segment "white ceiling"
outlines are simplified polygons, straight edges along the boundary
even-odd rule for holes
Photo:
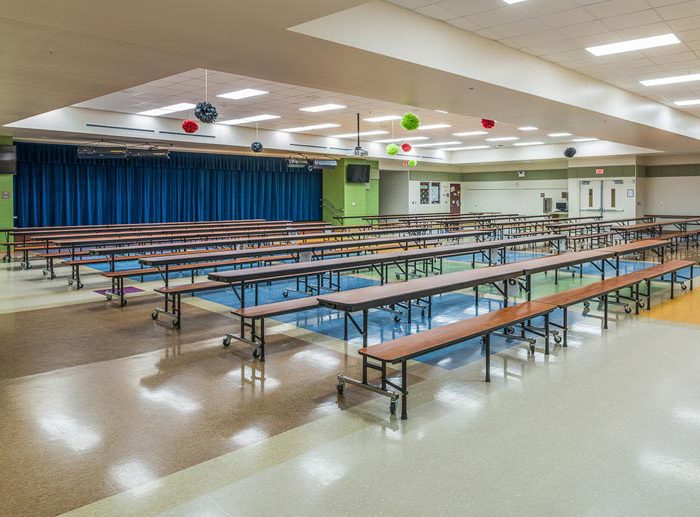
[[[700,82],[664,86],[646,87],[640,84],[640,80],[700,72],[700,0],[529,0],[510,5],[501,0],[388,0],[393,3],[536,56],[695,115],[700,114],[700,106],[679,108],[672,101],[700,98]],[[664,34],[674,32],[682,43],[649,50],[597,57],[585,51],[587,47]]]
[[[430,148],[488,145],[492,147],[509,147],[516,143],[539,141],[547,143],[563,143],[578,137],[595,137],[595,135],[576,135],[556,138],[548,137],[548,133],[560,132],[560,128],[551,127],[525,132],[510,124],[500,122],[486,135],[459,137],[452,133],[483,130],[479,118],[462,115],[440,113],[430,109],[424,109],[344,94],[334,93],[312,88],[286,84],[210,70],[207,76],[209,101],[218,109],[220,121],[264,114],[277,115],[282,118],[259,122],[259,129],[274,130],[324,123],[337,123],[339,127],[310,131],[302,133],[328,136],[355,132],[357,112],[364,118],[387,115],[401,115],[407,111],[416,112],[424,125],[444,123],[452,127],[441,129],[421,130],[410,132],[403,130],[398,121],[378,123],[361,121],[361,131],[384,130],[389,134],[361,138],[365,141],[391,138],[393,134],[396,138],[426,136],[427,140],[411,142],[415,145],[452,141],[462,143]],[[78,107],[134,114],[144,111],[180,103],[195,104],[205,98],[205,69],[195,69],[73,105]],[[271,92],[268,94],[236,100],[216,97],[217,95],[246,88],[252,88]],[[343,105],[347,108],[317,113],[303,112],[300,108],[330,103]],[[164,116],[177,119],[194,118],[191,110]],[[518,136],[519,141],[487,142],[486,138]],[[243,127],[255,127],[255,123],[247,123]]]

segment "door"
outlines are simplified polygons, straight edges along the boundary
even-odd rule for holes
[[[461,184],[450,184],[450,214],[457,215],[461,213]]]
[[[601,180],[581,180],[579,187],[579,204],[581,216],[597,216],[602,215],[602,201]]]
[[[624,201],[622,197],[624,191],[623,187],[624,185],[622,180],[604,180],[601,182],[602,192],[602,214],[604,220],[613,219],[624,217]]]

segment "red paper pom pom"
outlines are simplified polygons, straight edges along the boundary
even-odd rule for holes
[[[183,121],[181,126],[183,130],[187,133],[194,133],[199,129],[198,124],[194,121],[190,119],[188,119]]]
[[[483,119],[481,120],[482,126],[486,129],[490,129],[494,127],[495,125],[495,121],[487,119]]]
[[[409,143],[403,143],[401,146],[401,147],[404,152],[408,152],[411,151],[412,147]]]

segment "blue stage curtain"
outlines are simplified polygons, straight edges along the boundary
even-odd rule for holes
[[[244,219],[261,218],[272,220],[318,220],[322,217],[320,208],[322,174],[304,169],[287,169],[286,159],[245,156],[172,152],[169,159],[137,158],[118,160],[77,159],[77,146],[25,143],[17,144],[17,172],[15,186],[15,203],[18,226],[43,226]]]

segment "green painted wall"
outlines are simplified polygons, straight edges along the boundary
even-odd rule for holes
[[[14,226],[14,175],[8,174],[0,174],[0,228],[8,228]],[[13,141],[11,136],[6,136],[0,135],[0,145],[12,145]],[[4,199],[1,195],[4,191],[9,193],[9,199]],[[5,239],[4,234],[1,234],[0,239],[3,243]]]
[[[606,166],[602,165],[595,167],[572,167],[568,169],[568,178],[597,178],[612,177],[616,178],[627,177],[635,177],[636,173],[636,165],[612,166]],[[594,172],[599,168],[601,168],[605,171],[603,175],[598,175]]]
[[[650,166],[645,167],[646,177],[671,177],[694,176],[700,176],[700,164],[683,164],[681,165],[672,165]]]
[[[516,171],[501,171],[470,173],[463,173],[461,180],[465,182],[482,181],[516,181],[539,180],[548,180],[567,179],[568,175],[566,169],[552,169],[550,170],[527,170],[525,178],[519,178]]]
[[[330,204],[343,216],[347,217],[352,216],[377,215],[379,211],[379,169],[378,161],[365,160],[352,158],[340,159],[336,168],[323,170],[323,197],[324,201],[323,220],[337,225],[339,223],[333,216]],[[347,183],[345,171],[348,164],[369,164],[371,169],[370,176],[378,179],[370,179],[369,189],[365,183]],[[345,221],[345,225],[358,224],[358,219]]]

